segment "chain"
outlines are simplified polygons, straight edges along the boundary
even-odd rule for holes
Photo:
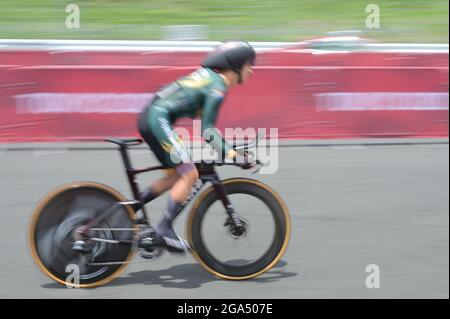
[[[158,250],[156,254],[152,255],[151,254],[151,258],[147,258],[137,255],[137,258],[143,258],[139,260],[123,261],[98,262],[87,263],[87,265],[92,266],[102,266],[119,265],[137,263],[144,263],[151,262],[155,260],[162,255],[163,251],[164,250]],[[143,229],[139,227],[137,228],[90,228],[91,231],[135,231],[135,232],[143,230]],[[137,251],[138,250],[137,246],[137,242],[136,244],[134,244],[132,249]],[[138,252],[138,254],[140,253],[145,254],[145,252]]]
[[[155,260],[162,255],[163,251],[163,250],[159,249],[161,250],[157,250],[157,254],[151,255],[150,254],[151,258],[147,258],[137,255],[137,257],[141,257],[143,259],[139,260],[123,261],[98,262],[88,263],[89,266],[100,266],[119,265],[137,263],[144,263],[151,262]],[[140,229],[138,228],[91,228],[91,230],[98,231],[104,230],[117,231],[129,231],[127,230],[137,231]],[[136,251],[138,250],[137,246],[137,242],[133,245],[132,249]],[[138,254],[141,253],[141,254],[145,254],[145,252],[138,252]]]
[[[153,260],[154,259],[149,259],[147,260],[138,260],[119,262],[104,262],[92,263],[88,263],[89,266],[101,266],[118,265],[135,263],[143,263],[152,262]]]

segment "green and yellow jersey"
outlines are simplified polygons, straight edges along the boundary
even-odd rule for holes
[[[218,151],[222,151],[222,154],[227,154],[232,148],[224,139],[215,127],[220,107],[227,93],[227,86],[224,80],[219,74],[208,68],[200,68],[192,73],[175,81],[164,87],[160,91],[156,93],[157,98],[153,103],[148,118],[148,123],[152,133],[163,140],[160,141],[162,145],[172,144],[167,140],[167,133],[162,130],[160,118],[162,118],[173,124],[177,119],[201,117],[201,126],[202,136]]]

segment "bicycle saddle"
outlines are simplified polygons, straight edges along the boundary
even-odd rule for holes
[[[113,138],[106,138],[105,141],[108,142],[114,143],[122,147],[138,145],[142,143],[143,141],[142,139],[138,138],[127,139]]]

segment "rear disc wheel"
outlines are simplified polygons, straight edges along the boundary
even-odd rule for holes
[[[126,201],[125,197],[113,189],[105,185],[92,182],[78,182],[64,185],[47,194],[40,202],[33,213],[29,231],[29,244],[32,257],[42,272],[60,284],[84,288],[90,288],[106,284],[121,274],[134,254],[132,246],[118,245],[107,241],[124,240],[132,242],[135,233],[134,212],[131,207],[127,206],[120,207],[114,214],[101,223],[93,226],[101,230],[90,231],[89,235],[106,241],[87,241],[93,249],[88,253],[80,253],[72,249],[77,229],[88,222],[98,213],[110,207],[119,201]],[[122,264],[102,265],[89,265],[93,263],[104,263],[109,261],[122,262]],[[126,229],[121,231],[110,230],[113,228]]]

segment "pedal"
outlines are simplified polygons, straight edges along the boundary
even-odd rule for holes
[[[153,237],[144,237],[146,238],[141,238],[139,241],[138,247],[143,249],[149,252],[152,252],[152,250],[159,249],[165,246],[164,245],[164,244],[158,241]]]
[[[146,228],[139,232],[135,239],[138,248],[150,249],[154,248],[156,243],[155,238],[156,232],[151,228]]]

